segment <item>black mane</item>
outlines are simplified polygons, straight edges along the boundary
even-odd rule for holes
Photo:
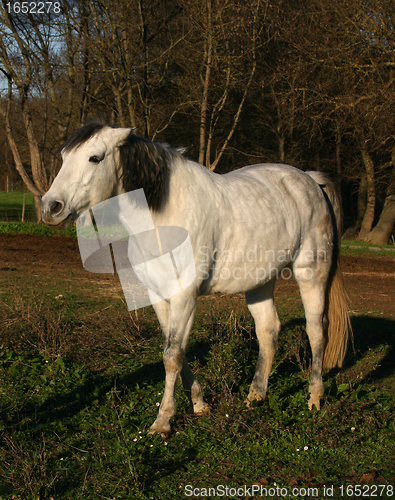
[[[122,176],[123,188],[127,192],[143,187],[149,208],[155,211],[160,210],[167,197],[170,173],[169,165],[173,157],[180,157],[177,153],[162,145],[150,141],[134,134],[130,133],[123,144],[119,147],[120,162],[123,172]]]
[[[92,121],[84,125],[70,136],[62,146],[60,151],[67,153],[78,147],[82,145],[96,133],[103,128],[107,126],[113,127],[104,121]]]

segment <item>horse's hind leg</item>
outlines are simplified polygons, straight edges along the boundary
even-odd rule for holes
[[[310,397],[309,402],[310,411],[314,405],[318,409],[320,409],[320,399],[324,394],[324,388],[322,378],[322,369],[323,359],[326,343],[325,333],[327,325],[327,321],[325,313],[325,305],[326,287],[329,270],[327,264],[316,262],[310,267],[294,268],[294,275],[299,286],[306,317],[306,330],[310,343],[312,354],[312,361],[311,376],[309,388]]]
[[[209,405],[204,402],[202,390],[200,385],[191,370],[185,357],[184,358],[181,374],[184,391],[189,399],[191,407],[191,411],[196,415],[203,415],[209,411]]]
[[[273,294],[274,293],[275,279],[264,286],[252,291],[246,293],[246,298],[248,307],[255,321],[256,329],[256,333],[259,345],[259,352],[258,359],[254,376],[246,402],[248,406],[251,402],[255,400],[259,401],[265,398],[268,385],[268,381],[272,366],[274,356],[277,346],[280,323],[275,306]]]

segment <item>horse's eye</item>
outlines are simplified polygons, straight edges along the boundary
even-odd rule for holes
[[[97,164],[101,162],[102,160],[103,159],[97,156],[93,156],[89,158],[89,162],[95,163]]]

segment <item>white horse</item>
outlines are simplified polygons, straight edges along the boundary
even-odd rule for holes
[[[163,331],[163,357],[166,374],[164,394],[157,417],[149,432],[169,436],[170,420],[176,412],[175,391],[177,379],[181,375],[184,389],[189,398],[195,415],[208,411],[208,405],[203,401],[202,390],[184,357],[199,295],[215,293],[245,293],[247,304],[255,322],[259,348],[259,354],[255,373],[246,402],[263,399],[266,393],[280,327],[273,296],[276,279],[283,270],[292,271],[299,286],[305,312],[307,332],[312,351],[309,407],[320,407],[320,399],[324,392],[322,369],[342,365],[351,331],[346,296],[339,266],[340,208],[339,201],[332,184],[326,176],[318,172],[305,173],[288,165],[266,164],[248,166],[224,175],[215,174],[201,165],[187,159],[178,151],[135,135],[131,128],[116,128],[104,123],[94,122],[84,126],[70,137],[62,148],[63,166],[41,203],[43,221],[52,228],[64,228],[89,208],[114,196],[143,188],[155,226],[180,226],[188,231],[194,252],[197,277],[191,286],[167,300],[153,304]]]

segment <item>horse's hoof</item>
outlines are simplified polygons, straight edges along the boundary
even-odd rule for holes
[[[193,405],[193,414],[197,416],[201,416],[208,415],[210,412],[210,407],[207,403],[203,402],[200,402]]]
[[[160,435],[162,439],[166,439],[170,437],[170,431],[168,432],[164,432],[152,431],[150,430],[147,435],[151,435],[158,434]]]
[[[258,399],[250,400],[246,399],[244,402],[244,403],[248,409],[252,410],[263,405],[264,399],[263,397],[262,399]]]
[[[317,410],[320,410],[320,396],[314,396],[316,397],[310,396],[310,398],[308,402],[308,406],[310,411],[312,410],[314,406],[315,406]]]
[[[160,422],[155,421],[151,426],[148,435],[159,434],[164,439],[168,438],[170,436],[171,430],[169,422],[165,422],[161,424]]]
[[[251,392],[251,390],[244,402],[247,408],[252,408],[256,406],[265,399],[265,394],[259,393],[255,391]]]
[[[169,438],[170,434],[170,431],[164,431],[160,432],[155,430],[151,430],[150,428],[150,430],[147,434],[147,435],[151,435],[158,434],[164,439],[165,439]]]

